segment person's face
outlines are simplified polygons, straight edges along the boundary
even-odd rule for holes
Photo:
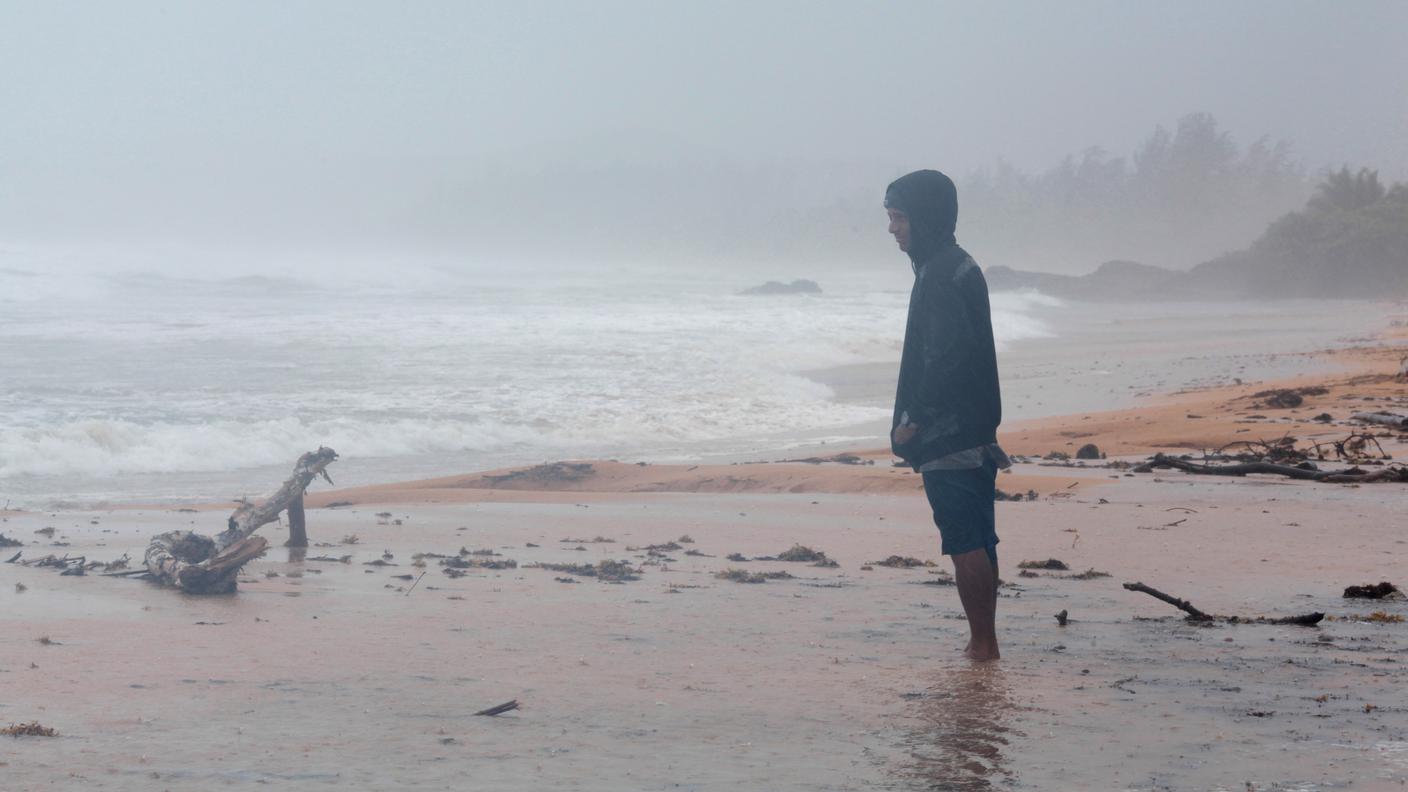
[[[895,209],[887,209],[889,220],[888,232],[893,235],[901,251],[908,253],[910,248],[910,226],[908,216],[902,211]]]

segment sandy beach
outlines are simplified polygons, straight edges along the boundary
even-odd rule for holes
[[[877,448],[837,461],[652,466],[599,460],[309,493],[307,552],[283,548],[281,526],[264,528],[276,548],[247,567],[233,596],[192,597],[136,580],[1,564],[0,725],[38,721],[60,736],[0,739],[0,785],[7,789],[530,789],[1380,790],[1408,785],[1407,603],[1343,599],[1345,586],[1389,580],[1404,585],[1408,490],[1396,483],[1352,485],[1125,471],[1107,462],[1293,436],[1304,443],[1348,436],[1351,412],[1408,409],[1408,386],[1394,376],[1408,348],[1393,332],[1374,344],[1334,353],[1343,373],[1152,396],[1134,408],[1007,424],[1000,440],[1023,460],[998,485],[1023,500],[998,502],[1001,662],[975,666],[959,655],[967,632],[917,477]],[[139,560],[150,534],[181,527],[218,532],[228,503],[193,509],[157,504],[113,511],[4,512],[0,532],[21,542],[22,561],[53,553]],[[1176,609],[1120,585],[1138,580],[1215,614],[1248,617],[1327,613],[1319,626],[1185,622]],[[1311,389],[1298,408],[1271,408],[1259,393],[1276,388]],[[1039,458],[1094,442],[1110,459],[1083,463]],[[625,560],[635,579],[604,582],[584,567]],[[835,566],[772,559],[797,545],[823,552]],[[1019,561],[1059,559],[1069,570],[1018,573]],[[733,570],[782,575],[752,584],[718,577]],[[1404,439],[1380,428],[1383,450],[1402,459]],[[512,699],[522,708],[493,718],[472,713]]]

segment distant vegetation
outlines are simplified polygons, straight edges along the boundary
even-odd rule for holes
[[[1304,210],[1287,214],[1274,222],[1249,248],[1201,264],[1188,273],[1192,282],[1206,288],[1266,296],[1329,297],[1359,297],[1408,296],[1408,183],[1385,188],[1375,171],[1364,169],[1352,173],[1347,167],[1330,174],[1317,188]]]
[[[1262,137],[1242,150],[1211,115],[1199,113],[1183,117],[1172,132],[1159,125],[1127,160],[1094,146],[1041,174],[1027,174],[1002,164],[978,172],[960,182],[960,239],[982,262],[1053,271],[1083,271],[1093,262],[1124,258],[1177,269],[1244,246],[1274,218],[1303,204],[1310,188],[1287,143]]]
[[[1250,247],[1203,262],[1186,273],[1125,261],[1109,261],[1090,275],[1075,277],[1020,271],[998,266],[989,272],[989,282],[994,289],[1035,288],[1057,296],[1091,300],[1175,299],[1238,299],[1259,297],[1368,298],[1408,296],[1408,183],[1385,187],[1374,170],[1344,168],[1326,175],[1302,210],[1288,213],[1271,223]]]

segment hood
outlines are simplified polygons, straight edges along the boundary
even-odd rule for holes
[[[918,170],[893,181],[886,190],[884,206],[904,212],[908,216],[910,225],[910,245],[909,256],[917,265],[948,246],[956,244],[955,231],[958,211],[956,189],[951,179],[941,172],[933,170]]]

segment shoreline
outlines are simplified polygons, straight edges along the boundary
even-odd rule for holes
[[[1058,451],[1071,455],[1085,443],[1094,443],[1108,457],[1150,456],[1155,453],[1211,450],[1241,440],[1271,441],[1287,436],[1310,440],[1345,436],[1349,412],[1372,411],[1404,393],[1403,384],[1394,377],[1402,360],[1408,357],[1408,328],[1387,328],[1372,344],[1304,353],[1334,362],[1339,371],[1251,383],[1205,387],[1143,397],[1136,407],[1018,420],[999,428],[999,443],[1012,455],[1037,458]],[[416,503],[524,502],[540,498],[555,501],[651,493],[739,493],[918,494],[921,490],[920,478],[907,469],[894,467],[888,448],[820,444],[774,452],[775,460],[698,463],[629,463],[612,460],[567,459],[535,465],[485,470],[430,478],[310,491],[308,508],[326,508],[330,504],[361,505]],[[999,488],[1018,493],[1030,491],[1046,496],[1078,484],[1090,486],[1112,482],[1098,474],[1071,469],[1058,473],[1025,465],[999,479]],[[228,503],[155,503],[113,504],[113,511],[185,507],[202,511],[228,508]],[[1297,407],[1269,407],[1258,394],[1271,390],[1311,391]],[[570,465],[589,465],[591,472],[580,476],[560,472]],[[828,460],[853,457],[849,464]],[[1332,420],[1314,420],[1327,412]]]
[[[375,789],[491,788],[892,790],[897,789],[1056,789],[1381,788],[1408,783],[1408,711],[1398,703],[1408,678],[1408,601],[1342,599],[1344,586],[1392,580],[1408,565],[1408,541],[1400,536],[1408,488],[1127,471],[1026,460],[998,479],[1000,489],[1037,489],[1037,499],[998,502],[1001,662],[975,665],[963,659],[964,617],[918,479],[879,450],[857,455],[864,464],[777,462],[707,465],[561,464],[309,493],[307,551],[282,547],[279,524],[262,529],[275,547],[245,568],[235,595],[195,597],[123,577],[62,577],[50,568],[0,564],[0,676],[10,681],[0,723],[40,722],[60,736],[10,740],[0,766],[15,789],[176,787],[200,791],[265,787]],[[1347,411],[1366,405],[1406,407],[1408,395],[1389,370],[1405,344],[1345,352],[1356,372],[1277,384],[1328,388],[1299,408],[1253,413],[1249,385],[1170,395],[1135,409],[1016,424],[1002,434],[1013,453],[1049,452],[1094,439],[1113,455],[1141,453],[1170,438],[1192,444],[1310,429],[1344,436]],[[176,529],[218,532],[230,505],[4,513],[0,530],[24,543],[9,553],[140,559],[151,534]],[[1188,624],[1174,608],[1119,585],[1139,580],[1212,613],[1250,617],[1325,612],[1317,627],[1248,623]],[[795,544],[826,554],[827,566],[780,559]],[[596,573],[606,561],[626,565],[629,578],[604,582]],[[513,698],[522,709],[492,718],[473,714]],[[1067,570],[1019,569],[1018,562],[1059,559]],[[1385,448],[1401,458],[1408,443],[1386,436]],[[1306,422],[1327,408],[1336,423]],[[1192,403],[1209,416],[1187,419]]]

